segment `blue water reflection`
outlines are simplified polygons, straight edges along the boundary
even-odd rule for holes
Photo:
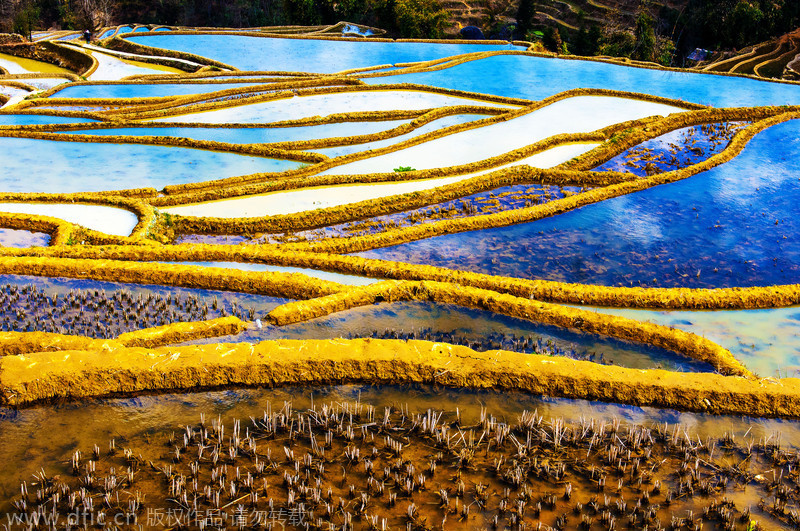
[[[249,83],[193,83],[189,84],[177,83],[145,84],[132,84],[101,84],[66,86],[51,96],[61,98],[133,98],[174,96],[207,93],[248,86],[257,86],[257,84]]]
[[[524,55],[503,55],[468,62],[438,71],[365,79],[370,84],[408,82],[492,94],[538,100],[573,88],[600,88],[645,93],[719,107],[800,104],[800,85],[770,82],[744,78],[684,72],[676,72],[639,68],[591,61],[536,57]]]
[[[800,121],[795,120],[775,126],[761,133],[733,161],[685,180],[587,206],[556,217],[514,226],[442,236],[359,254],[363,256],[442,266],[498,275],[609,285],[716,287],[769,285],[800,282],[800,222],[794,214],[800,193]]]
[[[285,142],[351,136],[381,132],[409,122],[411,120],[393,120],[377,122],[345,122],[312,126],[284,127],[243,127],[239,128],[229,127],[139,127],[104,129],[91,129],[76,131],[65,131],[65,133],[99,136],[118,135],[143,136],[169,136],[240,144]]]
[[[301,323],[277,327],[264,322],[261,329],[251,328],[237,335],[220,338],[199,339],[188,343],[195,344],[226,342],[256,342],[271,339],[319,339],[367,337],[380,338],[419,339],[467,346],[478,351],[501,349],[529,353],[533,352],[640,369],[657,368],[685,372],[713,372],[713,366],[658,347],[567,329],[471,308],[428,302],[394,302],[349,309]]]
[[[49,124],[78,123],[94,122],[98,120],[79,117],[68,117],[45,115],[19,115],[10,114],[6,115],[0,115],[0,125],[26,125]]]
[[[0,192],[43,192],[52,193],[115,190],[144,187],[162,188],[167,185],[202,181],[261,172],[283,171],[301,166],[299,162],[168,146],[117,144],[97,144],[81,142],[66,142],[21,138],[1,138],[0,145],[3,155],[4,172],[0,176]],[[20,179],[21,174],[32,178]]]
[[[454,44],[337,41],[325,40],[251,37],[246,36],[218,34],[182,35],[167,34],[130,37],[130,41],[138,44],[201,55],[230,65],[243,70],[295,71],[300,72],[327,73],[391,63],[425,61],[471,52],[510,49],[510,45]]]

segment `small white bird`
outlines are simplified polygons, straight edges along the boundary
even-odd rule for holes
[[[260,319],[256,319],[255,322],[258,328],[261,329],[263,328],[262,324]]]

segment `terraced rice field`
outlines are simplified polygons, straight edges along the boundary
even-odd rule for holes
[[[36,38],[62,41],[93,66],[75,73],[2,56],[0,139],[4,164],[0,195],[0,506],[11,529],[91,528],[520,529],[792,529],[798,525],[800,242],[794,212],[800,189],[800,84],[692,72],[636,68],[614,63],[536,56],[521,43],[402,42],[332,35],[343,28],[295,28],[295,34],[128,25],[103,29],[91,45],[58,31]]]

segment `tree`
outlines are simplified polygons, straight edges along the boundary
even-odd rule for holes
[[[396,4],[395,0],[367,0],[366,11],[362,17],[362,23],[372,26],[381,28],[391,33],[396,34],[398,30],[395,15]]]
[[[642,9],[637,17],[635,31],[635,45],[633,57],[643,61],[655,62],[656,46],[656,38],[654,28],[655,21],[646,10]]]
[[[665,66],[672,66],[676,48],[674,43],[670,38],[658,36],[656,42],[655,62]]]
[[[764,15],[757,3],[740,0],[735,6],[725,22],[728,29],[728,41],[730,45],[736,47],[740,43],[751,42],[756,42],[767,37],[762,31],[760,27]]]
[[[563,44],[558,28],[547,26],[544,30],[543,44],[547,49],[556,53],[561,53],[563,49]]]
[[[532,27],[533,19],[536,13],[536,4],[535,0],[520,0],[516,15],[516,32],[522,39],[526,39],[528,33]]]
[[[332,2],[333,10],[336,19],[334,22],[345,20],[358,23],[362,22],[368,8],[366,0],[337,0]]]
[[[576,55],[587,56],[593,56],[597,53],[600,41],[602,37],[602,32],[597,24],[592,24],[587,32],[585,25],[582,24],[572,43],[572,50]]]
[[[597,55],[599,48],[603,35],[601,28],[596,24],[593,23],[590,27],[588,34],[589,41],[590,47],[587,51],[587,55]]]
[[[111,25],[113,14],[114,4],[112,0],[75,0],[73,13],[75,21],[73,24],[79,28],[89,28],[93,29]]]
[[[315,25],[320,23],[320,15],[316,8],[314,0],[284,0],[284,8],[289,24]]]
[[[689,0],[684,15],[679,18],[677,26],[681,26],[682,35],[678,44],[684,53],[696,47],[700,47],[712,49],[727,48],[739,49],[782,34],[795,28],[800,24],[800,3],[795,0]]]
[[[429,38],[433,39],[442,38],[449,19],[449,13],[439,5],[436,0],[397,0],[395,4],[395,16],[401,36],[408,38]]]
[[[627,31],[619,31],[606,35],[603,39],[598,51],[599,55],[618,57],[631,57],[635,49],[635,39],[634,35]]]
[[[578,32],[573,40],[573,52],[577,55],[584,56],[589,54],[585,53],[589,46],[589,40],[588,33],[585,27],[585,25],[581,25]]]
[[[32,41],[32,33],[39,19],[39,10],[35,3],[31,0],[25,0],[16,6],[17,8],[13,20],[13,32],[22,35]]]

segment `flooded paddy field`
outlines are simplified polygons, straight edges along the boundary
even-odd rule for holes
[[[590,205],[556,217],[507,227],[449,235],[367,252],[363,256],[428,264],[508,276],[616,286],[642,286],[710,288],[791,284],[798,282],[798,250],[791,212],[800,184],[796,172],[797,133],[800,129],[800,122],[790,121],[770,128],[756,136],[734,160],[688,179]]]
[[[188,84],[168,83],[162,83],[143,86],[136,84],[126,84],[111,84],[105,85],[101,84],[91,85],[67,86],[53,93],[51,97],[64,98],[139,98],[177,96],[210,92],[215,92],[233,88],[252,86],[248,83],[209,83],[205,84],[199,83]]]
[[[285,301],[279,298],[211,290],[196,290],[176,287],[91,281],[77,279],[0,275],[0,298],[3,309],[0,324],[1,331],[28,332],[40,331],[98,338],[112,338],[126,332],[178,322],[188,322],[233,315],[252,321]]]
[[[211,124],[216,123],[263,123],[293,120],[348,112],[355,113],[378,112],[384,110],[422,110],[450,106],[472,105],[476,106],[512,108],[511,106],[484,100],[453,96],[420,90],[374,91],[358,92],[352,91],[336,93],[293,97],[288,102],[281,99],[260,103],[247,104],[223,109],[184,114],[173,117],[155,119],[159,121],[168,121]]]
[[[624,152],[595,169],[595,171],[619,171],[633,173],[641,177],[692,166],[724,150],[737,131],[749,124],[739,123],[722,123],[697,126],[676,130]]]
[[[208,518],[260,527],[279,525],[302,528],[305,523],[361,526],[372,521],[392,527],[435,527],[448,526],[476,528],[520,524],[529,518],[568,529],[620,521],[620,525],[715,526],[743,529],[753,520],[775,529],[791,529],[796,515],[782,506],[791,502],[796,448],[790,444],[797,423],[683,414],[677,412],[485,392],[439,390],[423,387],[346,386],[260,389],[93,401],[80,407],[69,404],[3,413],[3,461],[23,461],[26,470],[8,470],[1,487],[13,501],[3,507],[21,518],[42,506],[67,519],[70,503],[82,503],[86,498],[85,479],[104,483],[109,503],[86,512],[150,527],[177,525],[196,530]],[[63,459],[37,470],[55,446]],[[42,447],[36,434],[41,429],[53,433],[50,446]],[[33,489],[44,485],[53,492],[34,501]],[[184,494],[192,510],[181,507]],[[785,472],[772,478],[772,468]],[[25,472],[37,475],[28,482]]]
[[[796,306],[787,308],[731,311],[665,311],[616,309],[604,308],[598,310],[675,327],[701,334],[723,345],[751,369],[764,376],[800,376],[800,350],[796,340],[798,333],[797,327],[800,323],[800,310]]]
[[[306,268],[290,267],[253,263],[233,262],[172,262],[177,264],[193,265],[226,269],[233,269],[251,271],[267,271],[289,273],[297,273],[320,279],[348,285],[365,285],[381,281],[381,279],[365,277]]]
[[[288,142],[354,136],[376,133],[389,130],[410,122],[410,120],[393,120],[389,121],[363,122],[350,122],[313,126],[281,127],[212,127],[178,127],[166,125],[160,125],[156,127],[139,127],[69,130],[69,134],[140,136],[166,136],[240,144]]]
[[[47,246],[50,240],[50,236],[44,233],[12,229],[0,229],[0,245],[7,247],[17,247],[22,248],[40,246]]]
[[[401,42],[375,38],[383,31],[358,25],[292,29],[288,39],[262,28],[190,30],[132,24],[98,29],[100,40],[86,43],[70,32],[37,32],[36,40],[59,40],[70,52],[69,68],[0,54],[2,75],[0,213],[0,518],[8,529],[58,528],[183,529],[726,529],[792,529],[800,525],[798,490],[800,394],[799,289],[794,207],[799,184],[800,84],[538,55],[528,43]]]
[[[267,65],[269,70],[294,72],[327,73],[393,63],[406,63],[439,59],[468,52],[516,49],[520,51],[524,48],[507,45],[493,45],[363,42],[281,39],[232,35],[165,35],[137,36],[129,39],[133,42],[153,47],[204,55],[243,70],[264,70]],[[269,57],[273,59],[269,65],[264,64],[263,57]]]
[[[476,194],[450,201],[442,202],[435,206],[418,208],[414,210],[330,226],[315,230],[286,234],[264,236],[250,242],[271,243],[301,239],[318,239],[357,236],[381,232],[389,228],[408,226],[423,223],[429,223],[443,219],[452,219],[501,212],[505,210],[523,208],[580,193],[586,189],[575,187],[524,185],[514,185]]]
[[[0,115],[0,125],[6,126],[25,125],[54,124],[91,122],[95,120],[76,117],[71,117],[44,115],[23,115],[8,114],[4,115]]]
[[[545,57],[531,57],[520,55],[498,55],[454,65],[447,69],[414,73],[400,72],[389,77],[377,77],[366,79],[367,83],[416,83],[445,88],[456,88],[489,94],[527,98],[539,100],[565,90],[576,88],[587,88],[629,90],[718,107],[727,107],[781,104],[796,105],[800,100],[795,86],[778,83],[766,83],[744,77],[715,76],[710,78],[692,72],[639,68],[588,60],[555,60]],[[488,71],[504,75],[486,75]]]
[[[70,222],[80,226],[105,233],[126,236],[130,235],[139,221],[137,215],[127,210],[105,206],[67,203],[40,203],[26,202],[24,203],[0,203],[0,211],[14,213],[50,216]]]
[[[78,192],[151,187],[158,189],[170,184],[200,181],[221,177],[260,172],[280,171],[298,167],[300,162],[174,147],[112,144],[95,144],[20,138],[6,138],[1,141],[11,155],[4,159],[7,172],[1,185],[6,192]],[[26,171],[35,171],[38,177],[32,181],[20,181],[14,176]]]
[[[191,341],[187,344],[204,344],[221,341],[254,342],[270,339],[305,339],[366,338],[408,340],[422,340],[466,346],[478,352],[500,350],[556,356],[634,368],[664,368],[670,370],[689,372],[713,372],[713,367],[705,363],[659,348],[592,334],[586,334],[491,312],[443,304],[412,302],[398,302],[348,310],[294,325],[253,327],[236,336]]]

